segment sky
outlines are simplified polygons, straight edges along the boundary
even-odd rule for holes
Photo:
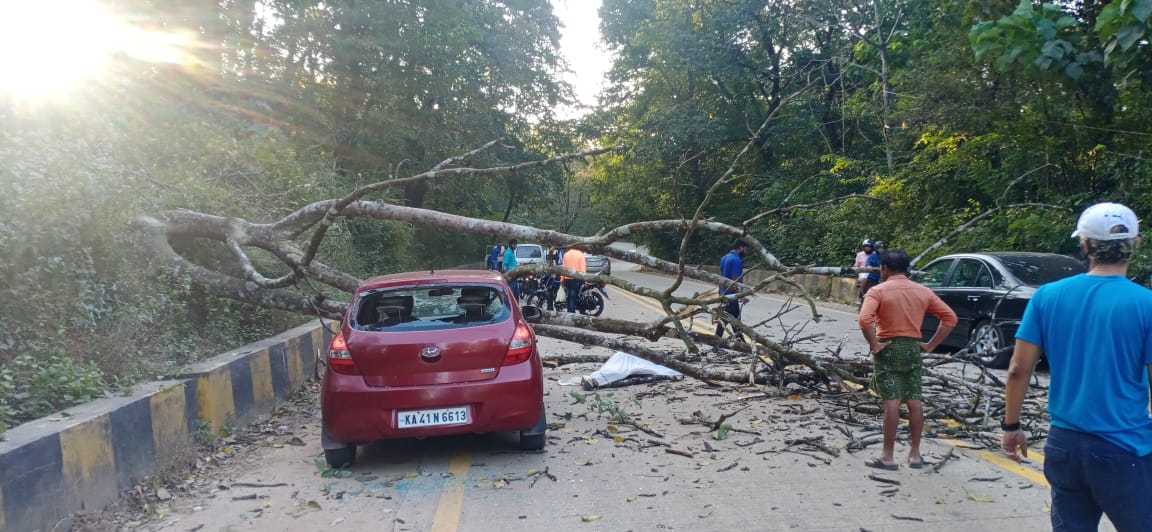
[[[566,80],[573,85],[577,99],[582,104],[591,106],[597,103],[597,96],[604,82],[604,76],[610,65],[610,59],[600,43],[599,24],[599,10],[602,0],[552,0],[555,13],[563,25],[561,29],[561,50],[567,61],[572,72],[567,75]],[[572,109],[561,110],[561,117],[566,118],[577,116],[582,113]]]

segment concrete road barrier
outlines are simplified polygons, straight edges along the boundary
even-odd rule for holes
[[[802,288],[810,296],[835,302],[854,305],[857,301],[856,289],[857,281],[855,277],[846,277],[810,274],[799,274],[791,276],[791,280]],[[758,284],[768,277],[770,272],[754,269],[745,271],[744,280],[746,284]],[[773,283],[767,288],[771,291],[788,294],[797,292],[796,287],[783,283]],[[719,273],[719,267],[705,266],[704,269],[713,273]]]
[[[120,494],[140,480],[174,463],[192,444],[198,430],[217,434],[224,426],[250,423],[270,414],[271,410],[316,375],[316,358],[329,344],[333,334],[313,322],[196,364],[172,380],[144,383],[119,396],[100,399],[15,427],[0,436],[0,531],[68,530],[70,517],[77,512],[99,510],[119,499]]]

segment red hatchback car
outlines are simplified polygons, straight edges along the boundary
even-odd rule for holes
[[[540,450],[545,444],[546,416],[543,401],[542,367],[534,333],[526,321],[540,318],[540,308],[525,306],[522,310],[502,276],[495,272],[454,270],[434,272],[414,272],[370,278],[357,289],[340,331],[331,344],[322,381],[322,443],[329,466],[342,467],[354,463],[357,445],[377,440],[519,430],[521,449]]]

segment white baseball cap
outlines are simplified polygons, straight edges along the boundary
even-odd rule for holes
[[[1076,231],[1070,236],[1103,241],[1129,239],[1136,238],[1139,234],[1139,225],[1135,213],[1129,208],[1121,204],[1106,202],[1091,206],[1082,213],[1078,221]]]

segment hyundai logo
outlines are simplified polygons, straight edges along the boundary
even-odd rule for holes
[[[421,358],[426,361],[432,362],[437,361],[441,358],[442,352],[438,347],[433,346],[429,346],[422,349],[420,353]]]

